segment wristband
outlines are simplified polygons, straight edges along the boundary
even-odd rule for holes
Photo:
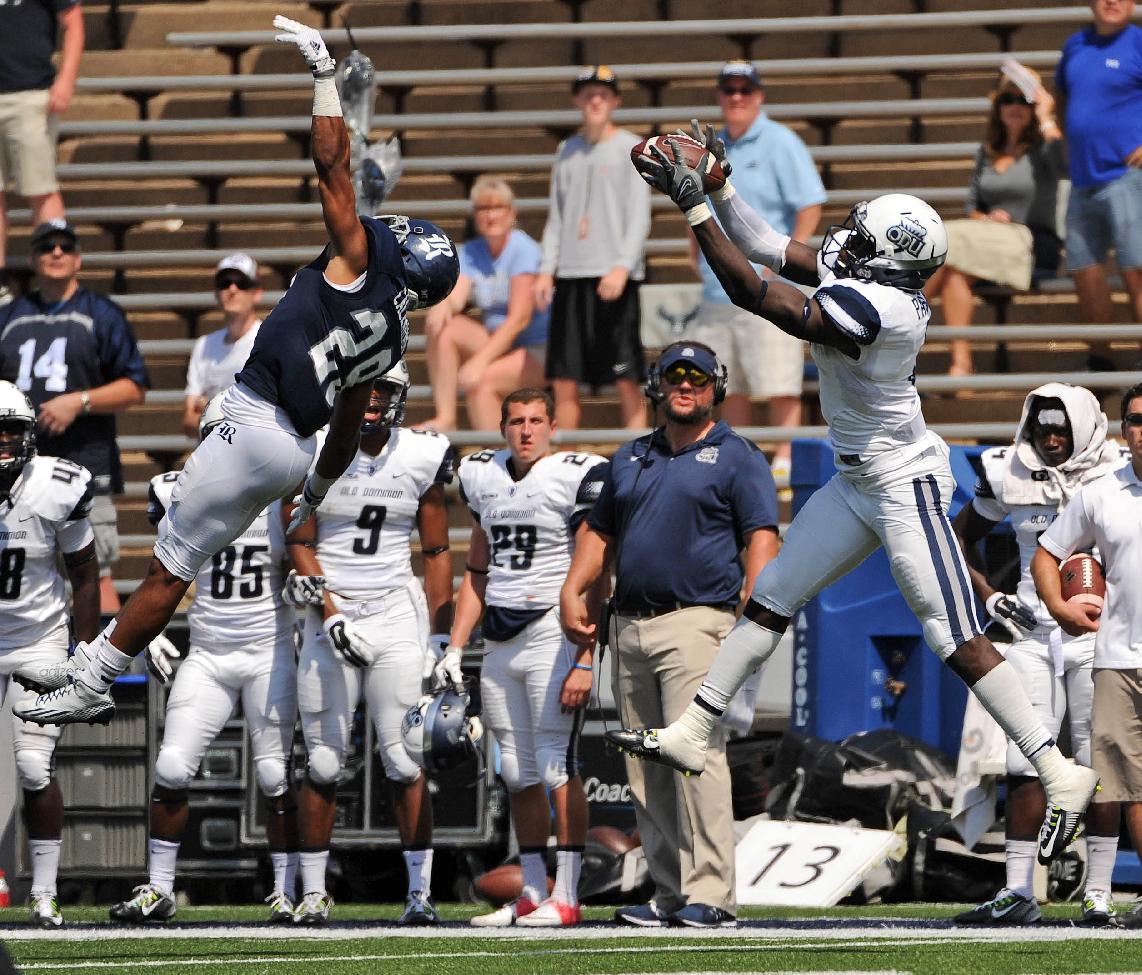
[[[706,203],[702,202],[689,209],[684,212],[685,217],[691,227],[696,227],[712,218],[712,213]]]
[[[332,72],[327,76],[323,75],[315,77],[312,116],[343,117],[343,111]]]
[[[587,664],[577,662],[573,665],[573,669],[579,670],[583,670],[589,672],[593,672],[593,665]]]
[[[723,203],[728,201],[736,194],[736,190],[728,178],[723,186],[707,194],[710,199],[716,203]]]
[[[489,569],[482,569],[475,567],[470,564],[466,564],[465,568],[468,572],[479,575],[489,575]]]

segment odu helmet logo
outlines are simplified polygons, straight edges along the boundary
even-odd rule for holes
[[[887,240],[895,246],[898,251],[903,251],[914,257],[919,257],[926,243],[927,230],[917,221],[910,219],[908,214],[902,214],[900,223],[890,226],[886,232]]]

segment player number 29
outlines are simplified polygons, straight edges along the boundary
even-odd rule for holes
[[[510,555],[508,565],[512,570],[525,571],[532,565],[537,542],[537,530],[535,526],[525,525],[512,526],[500,525],[492,525],[492,563],[499,567],[504,567],[504,563],[500,561],[500,555],[514,549],[514,553]]]

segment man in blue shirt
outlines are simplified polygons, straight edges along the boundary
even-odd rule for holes
[[[778,511],[772,475],[761,450],[712,417],[713,406],[723,398],[728,375],[711,348],[697,342],[679,342],[667,347],[651,370],[646,395],[665,408],[666,425],[619,448],[604,478],[600,496],[580,537],[561,597],[561,620],[567,637],[578,645],[593,645],[597,632],[584,596],[614,555],[617,581],[612,635],[617,659],[616,694],[624,727],[681,715],[703,678],[723,637],[733,625],[744,581],[748,592],[761,568],[776,555]],[[616,921],[639,926],[663,926],[670,922],[695,927],[718,927],[735,925],[734,837],[724,733],[718,732],[701,777],[683,778],[672,770],[627,759],[626,768],[642,842],[655,890],[651,903],[618,910]]]
[[[1057,91],[1066,100],[1065,126],[1070,158],[1072,188],[1068,205],[1066,235],[1067,268],[1073,275],[1083,322],[1106,323],[1115,318],[1103,264],[1112,245],[1132,302],[1132,320],[1142,321],[1142,28],[1130,23],[1135,11],[1135,0],[1091,0],[1094,24],[1071,36],[1064,44],[1056,75]],[[1091,356],[1091,368],[1114,368],[1105,356]]]
[[[792,130],[768,118],[764,111],[765,93],[761,77],[751,61],[737,60],[725,63],[717,79],[717,99],[724,125],[718,136],[724,140],[737,192],[775,228],[804,243],[815,233],[827,194],[806,146]],[[769,424],[793,428],[801,424],[801,389],[805,361],[804,343],[772,327],[758,327],[756,317],[735,307],[692,238],[691,259],[703,279],[702,303],[687,336],[712,346],[732,375],[722,417],[733,427],[751,424],[750,396],[767,398]],[[789,488],[790,450],[789,442],[777,446],[772,469],[781,490]]]

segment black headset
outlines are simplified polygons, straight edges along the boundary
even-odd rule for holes
[[[659,364],[668,351],[681,347],[696,347],[708,352],[714,357],[715,365],[713,404],[718,405],[724,401],[728,386],[728,370],[711,347],[701,342],[678,341],[671,344],[661,351],[660,358],[650,365],[644,389],[645,394],[656,406],[666,398],[662,388],[662,372]]]

